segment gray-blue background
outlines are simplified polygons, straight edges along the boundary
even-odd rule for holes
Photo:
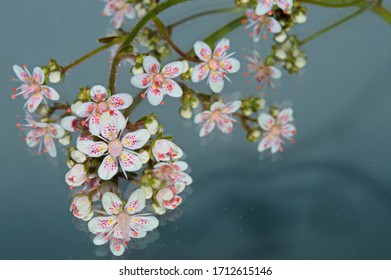
[[[137,111],[137,116],[155,111],[167,129],[187,154],[186,160],[191,167],[194,180],[192,187],[193,192],[182,205],[182,217],[159,228],[159,238],[143,250],[133,250],[126,258],[145,259],[391,259],[391,253],[391,51],[391,37],[390,26],[373,13],[368,12],[304,46],[309,59],[307,67],[299,75],[288,75],[285,71],[282,79],[277,84],[278,91],[267,95],[267,102],[291,100],[298,132],[296,144],[291,146],[276,160],[269,158],[261,160],[254,144],[249,144],[242,129],[237,124],[232,135],[223,138],[218,132],[206,146],[198,137],[198,128],[178,116],[179,99],[166,98],[166,105],[156,109],[144,103]],[[69,211],[68,189],[64,181],[64,175],[67,169],[63,152],[56,160],[30,155],[28,148],[20,139],[23,135],[15,128],[16,114],[22,115],[22,98],[12,101],[9,96],[16,84],[10,81],[12,64],[27,64],[30,69],[37,65],[45,65],[51,56],[61,64],[67,64],[97,46],[96,39],[105,35],[110,27],[109,18],[100,16],[104,4],[97,1],[59,0],[2,1],[0,12],[0,160],[0,259],[93,259],[98,257],[89,235],[75,228],[75,223]],[[79,86],[107,83],[109,53],[105,52],[69,72],[65,83],[55,86],[65,100],[72,100]],[[232,14],[206,17],[175,30],[174,39],[184,49],[190,49],[194,41],[202,39],[216,27],[237,16]],[[308,22],[296,29],[301,39],[354,10],[320,8],[309,5]],[[169,23],[199,10],[233,6],[233,1],[199,1],[173,8],[161,16],[165,23]],[[268,44],[263,42],[255,47],[245,31],[239,29],[229,35],[232,50],[237,51],[237,57],[243,57],[243,47],[250,50],[256,47],[264,55]],[[255,92],[255,86],[246,86],[241,74],[231,75],[233,83],[226,85],[225,92],[241,91],[244,96]],[[122,68],[117,89],[135,94],[137,90],[130,85],[128,70]],[[196,85],[201,90],[206,86]]]

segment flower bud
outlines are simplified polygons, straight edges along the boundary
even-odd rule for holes
[[[306,64],[307,60],[306,62],[306,58],[300,56],[296,58],[295,65],[297,67],[300,69],[304,68]]]
[[[154,212],[159,215],[163,215],[166,211],[166,209],[165,208],[160,206],[160,205],[153,203],[151,207]]]
[[[75,165],[75,161],[74,163],[73,161],[69,159],[69,161],[68,159],[66,163],[68,167],[70,169]]]
[[[150,116],[148,117],[147,118],[145,124],[145,128],[148,130],[151,135],[155,135],[158,131],[159,127],[159,124],[155,117]]]
[[[189,65],[188,61],[184,60],[182,61],[181,61],[183,65],[183,69],[182,73],[184,73],[188,71],[189,69]]]
[[[150,199],[152,197],[153,193],[153,191],[151,187],[150,186],[146,186],[145,185],[141,186],[141,189],[144,191],[146,199]]]
[[[249,116],[253,113],[252,112],[251,108],[245,107],[247,108],[243,108],[242,111],[243,115],[245,116]]]
[[[254,108],[255,106],[256,110],[260,110],[264,108],[266,104],[265,100],[262,98],[257,98],[254,102]]]
[[[276,58],[280,60],[285,60],[287,57],[287,55],[285,51],[281,49],[280,49],[276,51],[275,54]]]
[[[279,43],[281,43],[285,41],[287,37],[287,35],[285,31],[281,31],[281,32],[277,34],[274,36],[274,40]]]
[[[79,186],[83,185],[87,178],[86,170],[84,165],[82,164],[75,164],[66,174],[65,179],[66,183],[70,186]]]
[[[61,81],[62,77],[62,75],[60,71],[54,71],[49,74],[49,81],[52,83],[59,83]]]
[[[300,11],[294,18],[295,21],[300,24],[303,23],[305,23],[307,19],[307,18],[306,14]]]
[[[88,196],[84,195],[79,195],[74,197],[69,211],[73,211],[73,215],[77,218],[87,221],[91,219],[93,216],[93,205],[92,201]]]
[[[190,100],[191,109],[192,108],[194,109],[198,107],[200,102],[198,98],[194,96],[192,96]]]
[[[47,117],[50,111],[50,109],[47,105],[42,103],[42,104],[39,105],[35,112],[42,117]]]
[[[136,66],[138,65],[134,66],[133,65],[131,72],[132,70],[132,74],[135,75],[139,75],[144,73],[143,67],[141,66]]]
[[[144,162],[144,164],[148,162],[150,158],[149,159],[149,155],[148,151],[147,151],[143,149],[142,148],[139,152],[139,155],[142,161],[143,164]]]
[[[255,142],[259,140],[261,136],[261,131],[258,129],[254,129],[250,130],[247,136],[247,139],[250,141]]]
[[[61,143],[64,146],[66,146],[70,144],[71,140],[71,135],[67,134],[66,135],[58,140],[60,144]]]
[[[161,182],[158,178],[154,177],[150,180],[150,186],[154,189],[158,189],[160,187],[161,183]]]
[[[76,101],[71,105],[71,109],[72,113],[76,114],[75,113],[75,112],[77,108],[77,107],[83,103],[82,101]]]
[[[76,149],[75,149],[71,151],[70,154],[71,159],[77,163],[83,163],[85,162],[87,158],[85,154]]]
[[[192,116],[192,111],[190,107],[186,106],[187,107],[181,107],[180,112],[181,116],[186,119],[190,119]]]

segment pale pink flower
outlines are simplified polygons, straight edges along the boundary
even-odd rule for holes
[[[160,63],[152,56],[146,56],[143,61],[143,67],[146,73],[133,76],[131,79],[131,84],[138,88],[146,89],[145,93],[151,105],[156,106],[163,103],[163,98],[166,94],[172,97],[182,97],[183,92],[180,86],[172,79],[182,74],[183,70],[183,63],[179,61],[172,62],[164,66],[160,72]]]
[[[261,141],[258,147],[258,151],[261,152],[271,147],[271,152],[275,153],[279,151],[283,151],[282,143],[284,143],[282,137],[291,140],[291,137],[296,134],[296,130],[295,125],[288,123],[294,120],[292,116],[293,112],[292,108],[282,109],[276,118],[267,113],[261,113],[258,118],[258,122],[261,127],[265,132]]]
[[[250,74],[253,74],[257,82],[261,84],[266,83],[274,90],[275,88],[272,82],[271,83],[271,78],[274,79],[279,79],[282,75],[281,71],[277,68],[273,66],[270,66],[264,65],[263,61],[258,52],[254,50],[253,55],[253,57],[248,57],[247,55],[246,59],[249,61],[248,66],[248,67]]]
[[[86,195],[82,194],[80,195],[76,195],[73,199],[72,203],[70,207],[70,210],[76,218],[86,221],[89,221],[93,216],[93,203],[91,199]]]
[[[247,9],[245,16],[246,15],[248,20],[248,24],[245,27],[245,29],[249,29],[249,28],[253,27],[253,29],[250,35],[253,39],[254,42],[259,42],[260,39],[263,32],[263,39],[266,39],[266,30],[270,33],[277,33],[281,32],[282,28],[280,24],[277,20],[272,17],[271,17],[264,15],[257,15],[253,9]]]
[[[166,209],[171,210],[175,209],[176,208],[182,203],[182,198],[177,194],[179,194],[185,189],[186,185],[184,182],[177,182],[163,188],[158,191],[155,197],[157,203],[152,204],[152,208],[157,214],[161,215],[165,213]]]
[[[109,97],[108,91],[105,87],[98,85],[94,85],[90,91],[90,96],[93,102],[87,102],[83,103],[76,107],[75,113],[78,117],[87,119],[90,132],[95,135],[99,135],[99,124],[101,115],[106,112],[110,112],[113,117],[117,118],[118,123],[121,127],[125,125],[125,119],[122,114],[119,110],[125,109],[129,107],[132,103],[133,99],[131,95],[127,93],[121,93],[115,94]]]
[[[201,137],[208,135],[214,128],[216,124],[220,131],[226,134],[231,132],[233,129],[233,123],[237,122],[229,115],[235,112],[239,109],[241,105],[241,101],[235,101],[225,104],[221,102],[216,102],[211,105],[210,110],[203,111],[195,116],[194,121],[197,125],[202,122],[206,122],[201,129],[199,135]]]
[[[59,100],[60,97],[56,90],[50,87],[44,85],[45,79],[45,75],[40,67],[35,67],[33,71],[33,75],[32,76],[26,67],[21,68],[21,67],[17,65],[13,65],[13,70],[18,79],[23,83],[19,88],[15,88],[13,92],[17,93],[10,96],[14,99],[17,95],[22,95],[25,99],[29,98],[28,99],[24,106],[25,106],[30,113],[34,112],[43,100],[46,104],[44,97],[50,100],[54,101]]]
[[[161,161],[166,161],[175,160],[180,158],[183,156],[183,152],[177,145],[170,141],[165,139],[159,139],[154,142],[154,143],[152,147],[152,152],[155,158],[158,162]]]
[[[182,161],[171,162],[163,162],[159,163],[154,166],[153,173],[154,177],[158,178],[161,182],[165,180],[166,184],[171,185],[177,182],[182,182],[186,184],[184,185],[189,185],[192,183],[192,179],[188,174],[184,172],[188,168],[188,164],[186,162]]]
[[[285,11],[291,9],[293,6],[293,1],[291,0],[258,0],[258,3],[256,7],[256,13],[259,15],[263,15],[267,13],[270,14],[272,14],[273,10],[272,11],[273,5],[277,5],[281,10]]]
[[[148,231],[152,231],[158,226],[159,222],[156,217],[146,214],[137,214],[145,208],[146,204],[145,192],[141,189],[137,189],[130,196],[125,206],[120,198],[116,194],[109,192],[102,195],[102,204],[107,216],[96,217],[90,220],[88,224],[89,231],[96,235],[94,239],[94,245],[102,245],[106,243],[110,240],[110,247],[111,251],[114,255],[119,256],[123,254],[127,245],[131,238],[141,238],[145,237]]]
[[[35,121],[29,114],[26,117],[28,124],[24,126],[32,129],[26,134],[26,142],[27,146],[32,148],[38,146],[38,154],[41,154],[42,144],[45,146],[44,152],[48,153],[52,157],[56,157],[57,153],[56,147],[53,139],[57,139],[61,138],[65,135],[65,131],[59,124],[53,123],[43,123]]]
[[[111,22],[112,20],[114,28],[118,29],[119,28],[123,25],[125,17],[130,19],[134,19],[136,14],[134,9],[132,5],[125,0],[102,0],[107,3],[106,4],[103,11],[102,10],[102,15],[107,16],[113,16]]]
[[[98,170],[99,177],[104,180],[108,180],[117,174],[120,165],[126,177],[126,171],[131,172],[139,170],[142,166],[142,156],[134,151],[144,146],[150,137],[148,130],[142,129],[125,134],[121,140],[120,136],[125,126],[125,125],[120,126],[116,117],[115,117],[109,112],[104,112],[101,117],[99,127],[100,131],[100,135],[95,135],[104,141],[95,142],[92,140],[79,140],[77,143],[77,149],[90,157],[98,157],[105,156]]]
[[[71,187],[79,186],[83,185],[86,181],[87,177],[87,174],[85,166],[82,164],[76,164],[66,173],[65,178],[66,183]]]
[[[209,75],[207,82],[213,92],[217,93],[221,92],[224,86],[224,78],[230,81],[226,74],[229,73],[233,73],[237,72],[240,68],[240,62],[234,58],[230,58],[234,53],[227,54],[228,49],[230,44],[229,39],[224,38],[218,42],[212,56],[212,52],[209,46],[205,43],[201,41],[197,41],[194,45],[194,50],[199,59],[201,59],[203,62],[195,66],[192,73],[192,81],[196,83],[202,81]]]

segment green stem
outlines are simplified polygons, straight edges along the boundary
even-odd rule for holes
[[[223,26],[211,34],[202,41],[209,45],[213,45],[217,40],[221,38],[225,35],[242,25],[242,20],[246,18],[244,15],[233,20],[227,24]],[[193,49],[188,52],[189,57],[190,56],[194,56],[195,54]]]
[[[391,24],[391,12],[382,6],[383,5],[377,4],[379,5],[375,5],[372,10],[385,20],[390,24]]]
[[[160,35],[162,36],[175,52],[177,52],[180,56],[186,60],[194,62],[200,62],[200,60],[192,57],[190,56],[185,52],[180,49],[172,40],[170,36],[167,31],[167,29],[164,25],[162,21],[157,17],[154,17],[153,20]]]
[[[177,21],[168,26],[168,28],[174,28],[186,22],[196,18],[199,17],[200,17],[213,14],[222,13],[239,12],[244,10],[241,8],[225,8],[223,9],[216,9],[198,13],[192,15],[183,19]]]
[[[321,6],[333,8],[343,7],[347,7],[359,5],[362,5],[366,2],[362,0],[348,0],[336,2],[332,2],[325,0],[300,0],[301,3],[307,3],[316,5]]]
[[[130,33],[126,36],[116,54],[113,59],[109,76],[109,81],[108,88],[114,95],[115,91],[115,86],[117,75],[118,66],[121,61],[120,54],[121,50],[126,46],[131,44],[142,28],[154,17],[163,11],[170,7],[180,3],[190,1],[188,0],[168,0],[160,4],[150,11],[142,18],[140,20],[135,26]]]
[[[73,62],[68,65],[62,67],[64,73],[71,69],[72,68],[80,64],[91,57],[107,49],[116,44],[120,43],[123,39],[124,38],[119,38],[115,40],[114,40],[111,42],[101,46],[97,48],[83,56]]]
[[[359,15],[366,11],[366,8],[362,8],[342,19],[330,25],[323,29],[322,29],[306,38],[305,39],[300,41],[300,45],[303,45],[316,38],[324,34],[342,24]]]

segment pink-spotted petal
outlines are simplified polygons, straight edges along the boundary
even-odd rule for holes
[[[263,15],[271,11],[274,1],[275,0],[260,0],[256,8],[256,14],[261,15]]]
[[[57,139],[61,138],[65,135],[65,131],[61,125],[54,123],[52,123],[48,125],[48,134],[53,138]]]
[[[182,89],[175,81],[167,78],[163,84],[163,88],[166,94],[172,97],[181,97],[183,93]]]
[[[114,14],[115,10],[113,3],[110,0],[105,6],[103,10],[103,15],[108,16],[110,16]]]
[[[253,41],[255,42],[259,42],[261,37],[261,33],[263,28],[263,25],[257,24],[255,24],[253,30]]]
[[[209,46],[205,43],[201,41],[197,41],[194,45],[194,50],[196,54],[201,60],[206,62],[210,60],[211,58],[212,52]]]
[[[122,256],[125,251],[126,247],[125,239],[113,238],[112,237],[110,244],[110,249],[113,255],[118,257],[121,256]]]
[[[197,124],[205,121],[211,117],[211,112],[209,111],[204,111],[196,115],[194,119],[194,123]]]
[[[272,139],[271,150],[271,151],[273,154],[276,153],[280,150],[282,141],[281,140],[279,137],[275,137]]]
[[[284,137],[289,139],[290,138],[294,135],[296,134],[296,129],[294,125],[290,124],[287,124],[283,126],[281,131],[281,135]]]
[[[93,157],[101,157],[107,151],[108,147],[106,143],[104,142],[95,142],[91,140],[81,140],[77,141],[77,149],[88,156]]]
[[[122,211],[122,202],[117,195],[111,192],[107,192],[103,194],[102,199],[102,205],[108,215],[116,215],[120,212]]]
[[[35,93],[37,94],[32,95],[28,100],[25,105],[27,108],[28,112],[33,113],[37,108],[39,106],[43,99],[43,96],[39,93]]]
[[[147,74],[155,74],[159,72],[160,70],[160,65],[156,58],[155,58],[151,56],[148,56],[144,58],[143,63],[143,67]]]
[[[239,61],[237,59],[233,58],[228,58],[220,61],[220,67],[224,69],[226,72],[230,73],[234,73],[238,71],[239,71],[241,65]]]
[[[49,155],[54,158],[57,154],[56,148],[53,140],[51,136],[50,138],[50,135],[45,135],[44,140],[44,145]]]
[[[127,108],[131,105],[133,101],[133,97],[130,94],[126,93],[119,93],[114,95],[113,95],[107,100],[107,104],[108,104],[110,108],[114,108],[120,110],[126,109]]]
[[[272,143],[272,137],[268,135],[266,135],[260,142],[257,149],[258,149],[259,152],[264,152],[262,151],[266,150],[271,147]]]
[[[106,234],[98,234],[94,237],[93,242],[94,244],[98,246],[106,244],[109,240],[109,239]]]
[[[96,103],[92,102],[85,102],[76,107],[75,112],[76,115],[83,118],[88,117],[90,117],[94,112],[96,108]]]
[[[45,77],[45,76],[41,68],[40,67],[36,67],[33,69],[33,73],[32,77],[34,81],[41,85],[44,83]]]
[[[258,122],[262,129],[263,129],[267,131],[271,129],[275,124],[275,119],[269,114],[265,113],[261,113],[258,118]]]
[[[146,92],[146,93],[148,100],[149,101],[151,105],[156,106],[160,104],[162,102],[164,95],[163,89],[161,87],[154,85],[150,86]]]
[[[56,101],[60,99],[60,95],[59,94],[56,90],[51,87],[45,86],[41,86],[42,91],[46,98],[48,98],[50,100]]]
[[[198,82],[206,78],[210,71],[210,68],[209,68],[207,63],[200,63],[194,67],[194,69],[192,73],[192,77],[191,77],[193,82]]]
[[[166,78],[173,78],[177,77],[182,74],[183,70],[183,63],[179,61],[174,61],[164,66],[161,72]]]
[[[42,136],[44,135],[44,131],[40,129],[35,129],[30,131],[29,131],[26,136],[26,142],[27,146],[32,148],[37,146],[40,143],[41,137]]]
[[[293,110],[291,108],[282,109],[277,118],[277,124],[282,125],[286,124],[288,122],[293,121]]]
[[[241,105],[241,101],[237,100],[226,104],[222,110],[222,113],[229,114],[231,114],[235,112],[239,109]]]
[[[271,66],[269,67],[270,77],[276,79],[277,79],[281,77],[282,75],[281,71],[277,68],[273,66]]]
[[[98,174],[101,179],[104,180],[109,180],[113,177],[118,173],[118,165],[117,160],[110,155],[107,155],[103,160],[98,170]]]
[[[96,113],[97,114],[92,115],[89,120],[89,131],[94,135],[99,135],[100,133],[100,129],[99,124],[101,115]]]
[[[214,93],[220,93],[222,90],[224,86],[224,82],[223,77],[220,72],[215,71],[211,71],[208,79],[208,83],[211,89]]]
[[[226,56],[228,50],[230,46],[230,44],[229,39],[225,38],[222,38],[217,44],[214,50],[213,54],[213,58],[218,59],[220,59]]]
[[[281,8],[283,10],[287,10],[291,9],[293,5],[293,1],[291,0],[276,0],[276,2],[279,8]]]
[[[125,8],[125,16],[130,19],[134,19],[136,15],[135,11],[132,5],[128,4],[127,4]]]
[[[141,189],[137,189],[131,194],[126,204],[124,209],[127,213],[132,215],[141,211],[145,208],[146,202],[145,192]]]
[[[18,79],[23,82],[27,82],[31,81],[31,76],[29,72],[17,65],[13,65],[13,70]]]
[[[200,131],[199,136],[202,137],[209,135],[212,130],[213,130],[215,126],[215,122],[213,121],[207,120],[209,121],[206,121],[204,125],[202,127]]]
[[[103,137],[110,141],[116,139],[119,133],[120,129],[119,127],[117,118],[114,116],[109,112],[106,112],[101,115],[99,122],[99,125],[100,133]]]
[[[108,92],[106,88],[100,85],[96,85],[91,88],[90,93],[91,99],[96,102],[106,101],[104,100],[106,100],[108,96]]]
[[[216,102],[215,102],[211,105],[210,109],[212,112],[218,110],[222,110],[225,106],[225,104],[219,101]]]
[[[117,29],[119,29],[123,23],[124,19],[124,11],[120,10],[119,12],[118,10],[112,19],[114,28]]]
[[[221,115],[217,117],[216,122],[219,129],[219,130],[225,134],[232,132],[233,128],[233,124],[235,121],[235,120],[225,115]]]
[[[141,75],[136,75],[131,78],[131,84],[136,87],[139,88],[147,88],[151,86],[153,81],[153,75],[149,74],[139,74]]]
[[[119,158],[121,168],[125,171],[132,172],[136,171],[141,169],[142,165],[142,160],[138,154],[134,153],[130,153],[126,151],[122,151],[122,153],[120,157]]]
[[[133,150],[139,149],[145,145],[148,141],[150,138],[150,134],[147,129],[141,129],[136,131],[128,133],[122,138],[122,145],[126,148]]]
[[[282,28],[280,24],[277,20],[272,17],[268,17],[267,19],[268,27],[268,32],[274,33],[278,33],[281,32]]]
[[[75,116],[67,116],[61,119],[61,125],[64,129],[68,131],[73,132],[77,131],[77,128],[76,123],[78,118]]]
[[[131,226],[134,228],[145,231],[151,231],[158,227],[159,223],[158,219],[156,217],[150,216],[142,216],[135,215],[131,216]]]
[[[99,233],[101,234],[110,231],[116,223],[116,217],[114,216],[105,216],[103,217],[96,217],[91,219],[88,223],[88,228],[91,233],[95,234]]]

